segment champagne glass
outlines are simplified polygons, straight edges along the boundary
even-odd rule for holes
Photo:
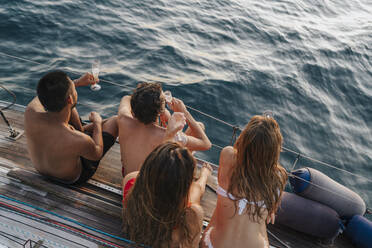
[[[262,115],[263,116],[269,118],[274,118],[274,114],[273,111],[269,110],[265,110]]]
[[[96,81],[98,80],[98,76],[100,71],[100,61],[98,60],[94,60],[92,64],[92,74],[94,78],[95,82]],[[101,88],[101,86],[96,83],[94,84],[92,84],[90,88],[91,88],[91,90],[95,91],[99,91]]]
[[[163,92],[165,93],[164,94],[166,103],[171,103],[172,101],[172,95],[170,91],[168,90]]]

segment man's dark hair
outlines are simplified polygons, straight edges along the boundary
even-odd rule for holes
[[[70,86],[70,82],[66,73],[62,71],[54,71],[48,73],[40,79],[37,88],[37,94],[40,101],[46,111],[55,112],[60,112],[67,104],[67,99],[69,92]]]
[[[134,116],[141,122],[145,124],[149,124],[156,121],[156,119],[162,110],[162,106],[165,99],[161,98],[161,94],[162,90],[160,83],[149,83],[145,82],[137,85],[137,87],[131,96],[131,106]]]

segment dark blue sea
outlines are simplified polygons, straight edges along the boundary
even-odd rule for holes
[[[121,97],[130,93],[139,81],[162,81],[164,90],[171,90],[173,95],[180,98],[189,106],[236,126],[243,127],[253,115],[261,114],[266,110],[271,110],[279,124],[284,138],[284,147],[352,173],[344,172],[301,156],[295,168],[312,166],[360,194],[371,209],[372,207],[372,0],[331,0],[327,1],[315,0],[251,0],[193,0],[185,1],[173,0],[143,1],[100,0],[64,0],[60,1],[0,0],[0,83],[16,93],[18,104],[25,105],[35,96],[35,88],[40,77],[50,70],[61,69],[68,71],[71,79],[90,70],[93,59],[101,60],[101,91],[95,93],[88,88],[78,88],[79,98],[78,110],[85,118],[92,109],[106,117],[116,114]],[[230,144],[233,128],[196,112],[190,109],[195,118],[205,123],[207,134],[215,146],[210,151],[197,154],[202,158],[218,164],[219,148]],[[283,151],[280,162],[289,170],[297,155]],[[7,102],[13,99],[0,89],[0,98]]]

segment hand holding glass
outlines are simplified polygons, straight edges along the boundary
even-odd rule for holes
[[[92,64],[92,74],[94,78],[95,81],[98,81],[98,77],[100,70],[100,61],[98,60],[94,60]],[[90,88],[91,88],[91,90],[95,91],[99,91],[101,88],[101,86],[96,83],[94,84],[92,84]]]
[[[163,92],[165,93],[164,94],[166,103],[171,103],[172,101],[172,95],[170,91],[168,90]]]
[[[175,133],[176,132],[181,131],[186,123],[186,119],[183,113],[179,112],[174,112],[168,121],[168,125],[167,128],[171,133]]]

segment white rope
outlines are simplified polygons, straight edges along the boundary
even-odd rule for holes
[[[212,143],[212,146],[222,150],[224,147],[222,147],[218,145]]]
[[[280,239],[269,230],[267,228],[267,232],[280,243],[287,248],[290,248],[290,246],[285,243],[285,242]]]
[[[301,155],[299,154],[298,154],[292,166],[291,171],[293,171],[297,163],[298,162]]]
[[[281,148],[284,148],[282,149],[295,154],[305,158],[314,162],[316,162],[320,164],[321,165],[325,166],[341,171],[350,175],[352,175],[356,177],[362,178],[367,181],[372,183],[372,180],[363,176],[350,172],[344,169],[339,168],[333,165],[331,165],[325,162],[319,161],[321,160],[314,159],[310,157],[299,153],[284,147]]]
[[[343,172],[356,177],[362,178],[367,181],[372,183],[372,180],[363,176],[356,174],[329,164],[316,159],[314,159],[305,155],[303,155],[297,152],[285,147],[282,147],[283,149],[284,150],[292,153],[296,155],[300,155],[305,158],[318,163],[321,165],[329,167]],[[233,128],[237,128],[241,132],[242,128],[233,125],[227,122],[217,118],[213,116],[196,109],[190,106],[186,105],[185,104],[186,107],[203,115],[222,123]],[[27,59],[7,54],[0,51],[0,55],[2,55],[13,58],[25,61],[44,66],[50,67],[51,66],[37,62]],[[104,82],[123,88],[125,88],[130,89],[127,87],[122,85],[108,80],[100,79],[100,81]],[[82,74],[68,69],[66,70],[77,75],[78,75]],[[213,144],[211,144],[215,147],[220,148],[218,149],[223,149],[223,147]]]
[[[21,60],[32,63],[44,66],[45,66],[47,65],[38,62],[23,58],[11,55],[1,52],[0,53],[0,54],[5,56]]]
[[[201,111],[187,105],[185,105],[186,107],[190,109],[206,116],[210,118],[220,122],[233,128],[237,126],[235,126],[229,123],[215,117],[205,113]],[[241,129],[240,127],[236,127],[239,128],[240,131]]]

